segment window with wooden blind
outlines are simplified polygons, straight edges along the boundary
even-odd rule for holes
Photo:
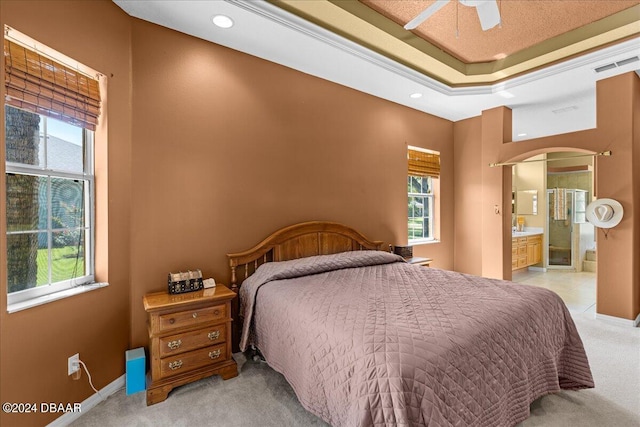
[[[408,194],[408,238],[410,245],[435,239],[434,230],[436,207],[435,189],[439,181],[440,173],[440,158],[439,153],[409,146],[407,154],[408,162],[407,190]]]
[[[5,82],[5,127],[6,193],[7,289],[9,306],[16,305],[74,287],[94,282],[94,198],[93,139],[100,112],[100,93],[98,80],[31,48],[29,44],[4,38]]]

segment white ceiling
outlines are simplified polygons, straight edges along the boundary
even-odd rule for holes
[[[592,128],[596,127],[595,84],[597,80],[640,69],[640,60],[598,74],[593,68],[640,55],[640,37],[613,46],[490,86],[452,88],[304,20],[264,1],[230,0],[199,1],[177,0],[112,0],[129,15],[261,58],[406,106],[453,121],[480,115],[483,110],[505,105],[513,109],[513,140],[515,141]],[[222,13],[232,18],[235,24],[231,29],[221,29],[212,24],[212,16]],[[413,99],[409,95],[416,92],[424,94],[420,99]]]

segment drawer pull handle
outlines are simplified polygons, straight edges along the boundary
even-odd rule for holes
[[[218,310],[216,310],[212,313],[216,316],[220,314],[220,311]]]
[[[178,348],[180,347],[182,343],[181,340],[175,340],[167,343],[168,347],[173,350]]]
[[[197,318],[197,312],[194,312],[192,315],[192,316],[194,319]]]
[[[221,350],[219,349],[214,351],[209,352],[209,356],[211,359],[215,359],[221,356]]]
[[[174,324],[175,323],[175,319],[174,318],[170,318],[169,321],[170,324]]]
[[[172,370],[176,370],[181,368],[183,364],[182,360],[176,360],[178,361],[170,362],[169,364],[169,368]]]
[[[216,331],[208,333],[208,337],[210,340],[214,340],[218,339],[220,335],[220,331],[218,330],[216,330]]]

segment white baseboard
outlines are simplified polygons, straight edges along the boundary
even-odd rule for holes
[[[547,272],[547,269],[543,267],[539,267],[532,266],[528,267],[529,272],[530,271]]]
[[[622,326],[637,327],[640,325],[640,314],[634,319],[636,320],[625,319],[617,317],[596,313],[595,318],[598,320],[602,320],[610,323],[615,324]]]
[[[66,427],[74,421],[78,419],[83,413],[85,413],[119,390],[125,387],[125,375],[121,376],[100,390],[100,396],[96,393],[90,396],[81,403],[81,412],[70,412],[66,413],[46,426],[48,427]]]

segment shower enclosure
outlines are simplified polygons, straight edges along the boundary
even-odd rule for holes
[[[547,228],[548,232],[547,251],[547,267],[561,269],[576,269],[576,265],[581,257],[577,252],[580,247],[580,224],[586,223],[586,211],[588,190],[556,188],[547,190]]]

